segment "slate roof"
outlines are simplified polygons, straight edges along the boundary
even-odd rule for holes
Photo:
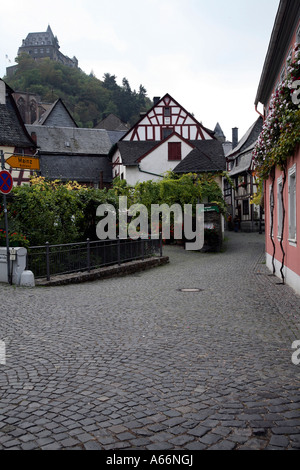
[[[189,141],[195,148],[173,169],[174,173],[195,173],[208,172],[225,171],[226,167],[226,160],[224,154],[223,146],[221,142],[217,140],[204,140],[200,141]]]
[[[226,157],[234,161],[234,165],[231,171],[229,172],[229,176],[231,177],[249,170],[251,168],[253,157],[253,151],[257,140],[262,130],[263,124],[263,120],[260,116],[242,138],[237,147],[227,154]],[[238,158],[238,165],[236,164]]]
[[[137,160],[156,146],[162,143],[161,141],[120,141],[111,149],[113,153],[117,148],[120,150],[122,158],[122,163],[126,166],[137,166],[138,164]]]
[[[103,181],[109,184],[112,180],[112,168],[107,156],[88,156],[66,155],[51,155],[42,154],[40,157],[40,169],[42,176],[51,179],[58,179],[62,181],[68,181],[72,180],[81,183],[99,183],[100,177],[100,173],[103,172]]]
[[[226,167],[226,162],[222,143],[217,140],[204,140],[200,141],[188,141],[195,148],[174,168],[173,172],[180,173],[218,171],[225,171]],[[116,150],[118,148],[121,154],[122,162],[125,166],[137,166],[139,158],[143,156],[162,143],[162,141],[119,141],[112,149],[110,154],[113,154]]]
[[[233,169],[229,172],[229,176],[231,177],[249,170],[251,166],[253,158],[252,154],[253,150],[253,148],[252,148],[240,156],[239,157],[239,162],[238,166],[235,165]]]
[[[42,153],[60,154],[85,155],[108,155],[113,142],[117,136],[108,134],[107,130],[97,129],[61,127],[53,127],[34,125],[25,125],[29,133],[35,132],[37,137],[37,142],[41,152]]]
[[[13,90],[6,85],[6,104],[0,104],[0,145],[5,146],[17,147],[26,148],[35,148],[35,145],[31,138],[28,134],[24,125],[21,117],[19,113],[18,109],[12,96]]]
[[[60,104],[64,109],[67,114],[74,124],[74,127],[78,127],[77,124],[74,119],[71,115],[69,111],[61,99],[60,98],[57,100],[47,108],[47,110],[42,114],[43,115],[32,124],[37,125],[45,125],[45,124],[49,117],[52,113],[58,104]]]
[[[74,180],[83,183],[99,183],[100,173],[103,172],[103,180],[106,184],[112,181],[112,167],[108,155],[111,148],[124,134],[124,132],[112,131],[108,131],[101,129],[95,129],[62,127],[50,127],[39,125],[26,125],[27,131],[36,133],[37,141],[40,152],[40,167],[41,175],[51,179],[59,179],[63,181]]]
[[[105,117],[102,121],[95,126],[95,129],[105,129],[109,131],[125,131],[124,134],[129,130],[128,126],[118,117],[112,113],[109,114],[109,115]]]
[[[238,154],[244,151],[249,147],[252,145],[254,145],[258,138],[262,130],[263,125],[263,121],[262,117],[259,117],[248,130],[239,142],[237,146],[231,151],[227,153],[226,157],[231,159],[233,158]]]

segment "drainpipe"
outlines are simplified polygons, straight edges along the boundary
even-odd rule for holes
[[[150,175],[159,177],[163,178],[165,176],[157,174],[143,170],[140,168],[140,165],[138,165],[138,170],[143,173],[150,174]]]
[[[255,106],[255,110],[263,119],[264,121],[264,116],[259,112],[257,108],[257,103]]]

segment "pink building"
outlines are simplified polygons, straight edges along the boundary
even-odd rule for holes
[[[263,108],[264,125],[263,130],[258,140],[254,154],[258,174],[264,182],[265,228],[266,236],[266,259],[267,265],[274,274],[300,294],[300,98],[300,0],[281,0],[279,6],[255,101],[256,108],[262,104]]]

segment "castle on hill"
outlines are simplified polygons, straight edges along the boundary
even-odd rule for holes
[[[54,61],[58,62],[64,65],[74,68],[78,68],[78,61],[76,57],[70,58],[61,53],[59,43],[57,37],[53,33],[49,25],[46,32],[29,33],[25,39],[23,39],[22,44],[18,50],[18,56],[24,53],[26,53],[36,60],[42,59],[47,57]],[[7,78],[13,75],[17,69],[18,65],[13,65],[15,66],[7,67],[6,72]]]

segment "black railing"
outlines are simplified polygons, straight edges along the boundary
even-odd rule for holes
[[[71,273],[85,271],[89,272],[94,269],[112,265],[120,265],[123,263],[136,260],[142,260],[154,256],[162,256],[162,238],[160,234],[159,239],[139,239],[135,240],[129,239],[104,240],[92,241],[88,240],[84,242],[61,245],[52,245],[36,246],[28,248],[27,259],[27,268],[34,273],[35,278],[46,278],[50,280],[51,276]]]

